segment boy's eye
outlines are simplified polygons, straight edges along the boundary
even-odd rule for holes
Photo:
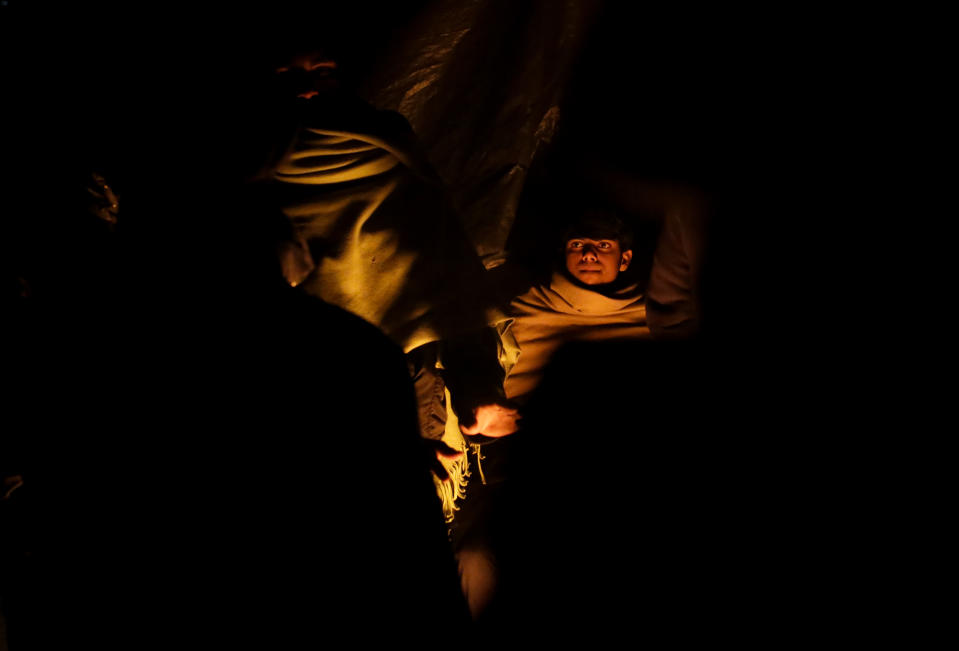
[[[607,249],[611,246],[610,242],[604,241],[603,241],[598,244],[599,248],[603,249]]]
[[[583,244],[581,241],[572,241],[569,243],[569,247],[575,249],[582,248]]]

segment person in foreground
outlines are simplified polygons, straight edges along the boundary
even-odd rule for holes
[[[461,429],[471,439],[480,481],[471,481],[467,495],[454,522],[454,542],[464,590],[475,618],[480,618],[495,594],[497,585],[496,532],[492,527],[507,477],[513,443],[523,435],[507,436],[518,431],[520,414],[545,372],[553,355],[564,345],[574,341],[647,340],[652,338],[646,316],[646,301],[642,286],[625,275],[633,260],[633,235],[624,221],[610,211],[592,209],[573,219],[561,233],[558,265],[547,282],[535,286],[511,300],[507,318],[497,325],[502,342],[500,359],[506,373],[503,387],[508,406],[486,409],[484,421]]]

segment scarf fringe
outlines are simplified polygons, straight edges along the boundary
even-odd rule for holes
[[[433,478],[437,493],[441,501],[446,524],[450,524],[454,520],[455,512],[459,510],[456,501],[464,498],[471,474],[465,440],[462,446],[463,455],[459,458],[454,460],[443,460],[443,464],[450,477],[449,481],[441,481],[434,474]]]

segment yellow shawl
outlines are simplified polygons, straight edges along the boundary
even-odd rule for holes
[[[396,113],[373,111],[362,115],[362,120],[340,126],[317,111],[312,125],[307,117],[272,171],[272,178],[282,190],[280,203],[310,259],[303,278],[287,278],[308,293],[354,313],[380,328],[407,352],[426,343],[485,326],[498,318],[485,289],[485,270],[460,224],[442,184],[420,151],[408,124]]]
[[[291,142],[269,174],[280,189],[280,207],[291,222],[298,242],[287,250],[294,258],[283,262],[287,280],[308,293],[347,310],[378,327],[407,352],[422,345],[473,331],[504,319],[487,290],[486,271],[460,223],[444,185],[428,163],[406,121],[398,113],[370,110],[352,111],[343,116],[323,111],[323,104],[309,104]],[[456,500],[463,497],[470,470],[465,455],[459,459],[443,461],[453,480],[436,484],[448,520],[452,519]],[[443,440],[453,448],[465,451],[467,446],[446,393],[447,419]]]
[[[511,321],[504,322],[501,332],[507,344],[507,376],[504,389],[508,398],[523,400],[538,384],[551,357],[562,344],[574,341],[592,341],[627,338],[642,339],[651,337],[646,320],[645,296],[633,285],[608,296],[575,284],[560,272],[555,272],[548,284],[534,287],[511,302],[510,309]],[[510,343],[514,352],[509,354]]]

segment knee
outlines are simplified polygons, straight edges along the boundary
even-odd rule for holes
[[[495,592],[497,580],[497,568],[491,553],[486,549],[471,548],[461,550],[457,555],[458,566],[462,590],[468,604],[472,616],[475,621],[487,608]]]

